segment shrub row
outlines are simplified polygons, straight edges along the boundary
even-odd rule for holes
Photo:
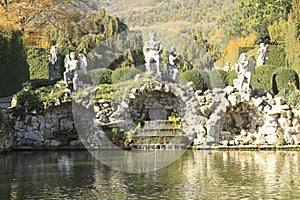
[[[289,68],[279,67],[279,68],[272,65],[264,65],[264,66],[256,68],[256,73],[252,74],[251,83],[253,90],[258,89],[265,91],[268,91],[274,94],[278,94],[281,90],[288,89],[292,87],[299,89],[299,79],[297,73],[293,69]],[[189,82],[192,81],[198,90],[204,90],[216,88],[223,88],[229,85],[233,85],[233,80],[237,78],[237,75],[235,71],[226,72],[222,70],[215,70],[207,72],[201,70],[193,69],[185,72],[181,74],[182,78]]]

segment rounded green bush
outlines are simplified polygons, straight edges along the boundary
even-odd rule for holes
[[[228,73],[226,71],[222,70],[213,70],[209,72],[210,86],[211,89],[216,88],[225,88],[228,84],[227,79]]]
[[[100,69],[95,69],[89,72],[88,74],[91,78],[92,83],[95,85],[100,84],[111,84],[112,82],[112,73],[113,71],[107,68],[98,68]]]
[[[125,67],[121,68],[118,68],[112,72],[112,82],[113,84],[126,81],[127,80],[134,79],[137,74],[141,74],[144,73],[140,70],[136,68],[130,67]]]
[[[266,91],[272,92],[272,75],[277,68],[278,70],[278,67],[271,65],[264,65],[260,67],[257,67],[255,70],[255,74],[252,74],[251,83],[253,91],[255,89],[260,89]]]
[[[233,80],[238,78],[237,74],[235,70],[231,70],[233,71],[229,71],[227,74],[226,80],[227,79],[226,81],[227,85],[232,86],[233,86]]]
[[[278,94],[281,90],[287,89],[291,89],[293,86],[299,89],[299,79],[298,75],[293,69],[289,68],[279,68],[273,73],[272,78],[272,86],[273,92],[274,94]]]
[[[193,70],[188,70],[183,73],[182,72],[182,77],[186,79],[186,81],[191,82],[189,81],[193,82],[196,88],[196,89],[204,91],[208,89],[209,87],[209,76],[207,72],[195,69],[191,69]]]

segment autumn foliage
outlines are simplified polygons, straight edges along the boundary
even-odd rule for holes
[[[224,50],[224,54],[227,55],[232,52],[239,48],[240,47],[242,47],[253,46],[255,39],[256,41],[256,36],[255,34],[251,34],[245,37],[240,38],[233,40],[230,42],[229,43]]]

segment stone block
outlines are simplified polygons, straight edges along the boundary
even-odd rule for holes
[[[282,105],[286,102],[285,101],[283,97],[276,97],[275,99],[274,97],[275,104],[278,105]]]

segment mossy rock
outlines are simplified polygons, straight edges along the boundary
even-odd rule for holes
[[[210,86],[211,89],[216,88],[225,88],[228,84],[228,78],[227,80],[228,73],[226,71],[220,70],[213,70],[209,72]]]

